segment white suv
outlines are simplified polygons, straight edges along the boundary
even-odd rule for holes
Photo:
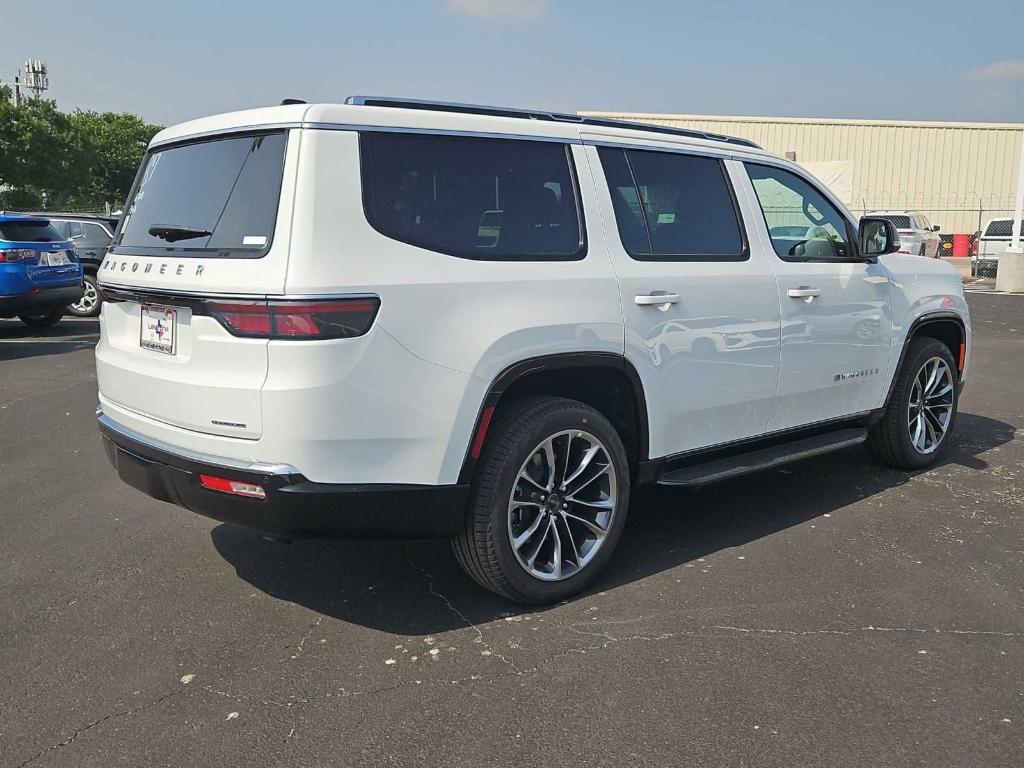
[[[925,257],[938,258],[941,241],[939,234],[940,227],[932,224],[924,215],[915,211],[901,210],[897,211],[873,211],[865,214],[870,217],[888,219],[897,229],[900,241],[899,253],[913,254]]]
[[[648,483],[677,486],[700,484],[865,441],[879,460],[904,469],[929,466],[948,443],[970,352],[969,317],[957,271],[945,263],[898,255],[892,223],[867,217],[860,221],[803,169],[742,139],[548,113],[360,97],[344,105],[292,104],[207,118],[163,130],[151,143],[100,277],[103,305],[97,358],[100,424],[108,454],[122,480],[158,499],[284,538],[302,536],[451,538],[460,563],[479,584],[516,600],[548,603],[581,590],[607,563],[624,527],[630,489]]]

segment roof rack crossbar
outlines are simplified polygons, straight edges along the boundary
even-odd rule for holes
[[[364,96],[349,96],[344,103],[351,105],[414,109],[548,121],[637,130],[733,144],[760,149],[756,143],[742,138],[694,130],[645,123],[546,111],[504,107],[495,107],[482,105],[392,97]]]

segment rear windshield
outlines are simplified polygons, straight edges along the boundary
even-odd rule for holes
[[[0,223],[0,238],[7,241],[20,242],[58,242],[66,239],[55,228],[45,221],[8,221]]]
[[[136,253],[186,252],[190,256],[251,258],[262,256],[270,246],[274,232],[283,170],[285,139],[283,132],[235,136],[159,149],[147,154],[128,205],[114,251],[129,250]]]
[[[897,215],[884,215],[882,216],[872,216],[872,218],[878,218],[890,221],[896,229],[902,229],[906,230],[913,229],[914,227],[909,216]]]
[[[1013,223],[1011,219],[1001,219],[991,221],[987,226],[983,236],[988,237],[1004,237],[1009,238],[1012,234],[1012,225]],[[1024,227],[1021,231],[1024,232]]]

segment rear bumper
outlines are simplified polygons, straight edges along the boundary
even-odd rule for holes
[[[58,307],[66,306],[79,300],[83,293],[83,286],[81,280],[74,284],[66,286],[43,288],[34,293],[30,293],[11,296],[0,296],[0,316],[12,317],[16,315],[49,310]]]
[[[177,505],[216,520],[250,527],[277,536],[291,538],[391,539],[451,539],[462,527],[469,494],[469,485],[360,485],[313,483],[287,465],[243,464],[190,453],[141,436],[97,411],[106,453],[122,481],[154,498]],[[264,488],[266,499],[246,498],[204,488],[200,483],[200,473],[256,484]]]

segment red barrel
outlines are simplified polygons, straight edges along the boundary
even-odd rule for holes
[[[954,234],[952,241],[952,257],[969,257],[970,236],[969,234]]]

